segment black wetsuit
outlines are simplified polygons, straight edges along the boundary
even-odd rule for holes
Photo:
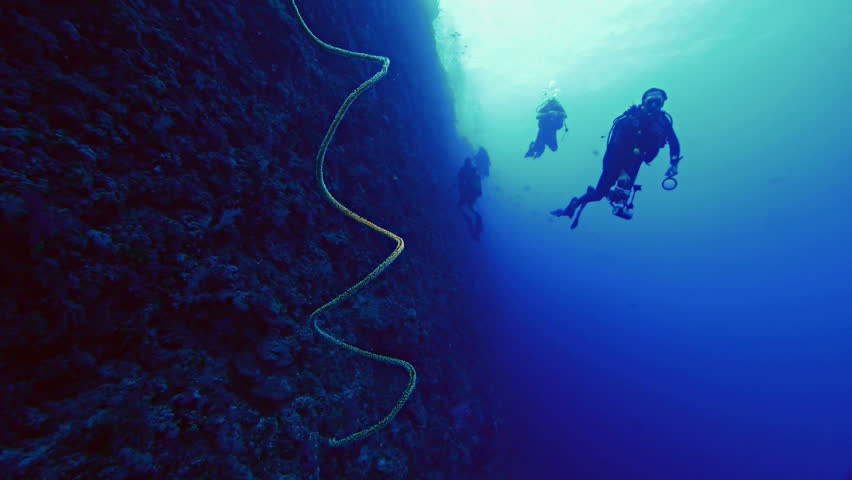
[[[595,189],[580,197],[580,204],[602,200],[615,183],[623,170],[629,175],[632,183],[636,180],[642,162],[649,163],[658,155],[661,148],[668,142],[671,156],[677,158],[680,154],[680,144],[673,129],[671,117],[663,111],[648,113],[638,107],[634,106],[614,121],[603,160],[603,170]]]
[[[481,183],[481,178],[476,168],[470,162],[461,167],[458,173],[458,179],[460,194],[459,203],[462,213],[474,239],[478,242],[482,229],[482,219],[480,214],[474,210],[473,206],[476,201],[482,194]],[[474,217],[470,217],[465,211],[465,207],[469,208]]]
[[[481,181],[480,176],[475,167],[471,165],[469,166],[466,165],[461,167],[458,173],[458,180],[460,193],[459,206],[473,206],[473,204],[481,194]]]
[[[544,151],[546,146],[555,152],[558,148],[556,132],[564,126],[564,120],[566,116],[564,108],[555,100],[551,100],[539,109],[537,115],[539,129],[536,140],[531,143],[525,157],[539,158]]]

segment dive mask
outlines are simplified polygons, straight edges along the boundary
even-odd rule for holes
[[[656,110],[660,110],[664,102],[664,99],[662,95],[655,94],[651,94],[644,99],[643,104],[647,109]]]

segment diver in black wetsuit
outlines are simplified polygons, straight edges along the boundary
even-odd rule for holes
[[[555,98],[550,98],[537,108],[537,116],[539,129],[536,140],[530,143],[528,150],[524,157],[539,158],[544,151],[545,146],[549,147],[552,151],[556,151],[558,147],[557,143],[556,132],[564,126],[564,121],[567,116],[563,107]]]
[[[614,120],[609,136],[603,162],[603,170],[596,187],[589,187],[584,195],[572,198],[568,206],[551,212],[552,215],[573,217],[578,208],[582,209],[587,203],[597,201],[619,192],[623,194],[632,190],[642,162],[650,164],[662,147],[668,143],[670,154],[670,166],[665,175],[668,181],[678,174],[678,165],[681,159],[679,141],[674,131],[672,117],[661,109],[668,96],[662,89],[652,88],[643,93],[641,106],[633,105],[623,114]],[[629,211],[622,210],[613,212],[618,216],[628,219],[632,218],[632,202]],[[571,228],[575,228],[579,219],[579,212],[576,218]],[[616,188],[609,192],[615,184]]]
[[[481,182],[481,178],[477,169],[473,164],[471,158],[467,156],[463,165],[459,170],[457,177],[460,196],[458,204],[461,209],[462,214],[471,232],[472,237],[478,242],[482,231],[482,220],[481,216],[474,208],[474,202],[482,195]]]

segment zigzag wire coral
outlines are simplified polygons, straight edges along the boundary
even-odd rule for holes
[[[403,360],[374,353],[343,342],[322,329],[318,323],[318,316],[340,303],[361,289],[383,272],[400,254],[404,248],[404,242],[401,237],[373,223],[350,210],[333,197],[327,188],[324,180],[323,167],[327,149],[339,125],[348,109],[357,97],[386,75],[390,62],[389,58],[350,51],[327,44],[314,35],[305,22],[300,13],[295,0],[291,0],[291,5],[302,28],[313,41],[328,51],[344,56],[382,62],[381,70],[352,91],[340,106],[323,139],[316,158],[316,176],[323,195],[333,206],[354,220],[396,241],[396,246],[392,253],[364,278],[330,301],[312,312],[309,318],[315,330],[325,339],[338,346],[368,358],[405,368],[409,376],[409,382],[396,404],[386,416],[371,426],[351,434],[341,439],[330,438],[327,443],[333,447],[344,446],[374,433],[383,428],[392,421],[410,397],[416,385],[416,372],[412,364]],[[275,7],[279,6],[277,0],[269,0]]]

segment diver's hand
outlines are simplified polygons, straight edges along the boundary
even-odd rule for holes
[[[677,165],[671,165],[666,172],[666,177],[673,177],[677,175],[678,173],[678,169]]]

